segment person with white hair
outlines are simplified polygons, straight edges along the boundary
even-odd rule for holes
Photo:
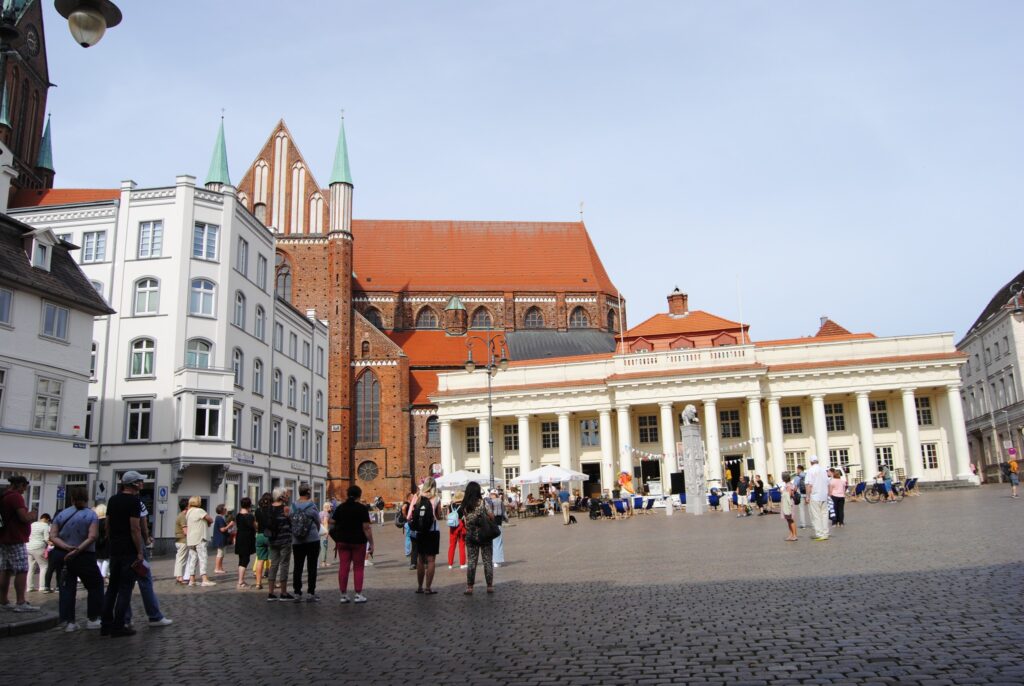
[[[805,484],[806,495],[811,522],[815,535],[813,541],[824,541],[829,539],[829,520],[828,515],[829,493],[829,478],[825,470],[821,465],[817,455],[810,455],[810,468],[806,471]]]

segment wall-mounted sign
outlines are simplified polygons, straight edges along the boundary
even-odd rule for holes
[[[341,425],[339,424],[331,424],[330,427],[330,431],[333,432],[340,432],[341,430]]]
[[[73,442],[73,448],[78,449],[86,449],[88,444],[83,442]]]

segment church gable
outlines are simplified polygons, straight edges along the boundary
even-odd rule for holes
[[[357,311],[353,310],[353,322],[354,342],[353,358],[357,365],[362,363],[371,365],[378,361],[390,361],[405,357],[402,348],[382,332]]]

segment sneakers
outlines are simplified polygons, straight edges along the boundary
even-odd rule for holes
[[[279,601],[295,601],[295,596],[291,595],[291,594],[286,592],[281,594],[278,598]]]
[[[267,600],[268,602],[272,602],[280,600],[279,599],[278,595],[272,593],[268,595]]]
[[[69,621],[63,629],[64,633],[72,633],[79,630],[79,625],[75,623],[70,623]]]
[[[373,561],[367,558],[367,559],[364,560],[364,566],[374,566],[374,565]]]
[[[448,569],[450,570],[454,569],[453,565],[448,565]]]
[[[298,602],[300,603],[304,601],[303,594],[302,592],[297,592],[295,595],[294,602]],[[284,600],[283,596],[281,600]]]
[[[353,601],[355,603],[363,603],[367,602],[367,598],[360,593],[356,593],[354,596]]]
[[[93,620],[87,620],[85,627],[88,630],[97,630],[101,628],[102,623],[100,619]]]
[[[500,568],[503,563],[498,562],[494,562],[493,565],[494,568]]]
[[[820,536],[812,538],[813,541],[826,541],[830,538],[827,536]]]
[[[3,603],[5,604],[0,604],[0,610],[5,611],[11,611],[13,608],[13,604],[9,603]]]
[[[137,632],[134,628],[126,627],[122,629],[112,629],[109,634],[113,638],[129,636],[135,635]]]
[[[206,580],[208,581],[202,581],[199,585],[203,587],[209,587],[216,586],[217,582],[210,581]]]
[[[346,594],[342,594],[339,601],[342,604],[347,604],[351,602],[350,597]]]
[[[467,569],[468,567],[468,565],[466,564],[462,564],[460,567],[460,569]]]
[[[305,598],[305,602],[309,603],[313,603],[320,602],[320,597],[314,593],[308,593]]]
[[[32,605],[26,602],[15,605],[12,609],[12,611],[18,613],[26,613],[39,612],[41,608]]]
[[[174,620],[164,617],[158,620],[154,620],[150,619],[148,623],[150,627],[158,627],[167,626],[173,623]]]
[[[51,594],[55,592],[55,590],[51,588],[47,588],[42,590],[42,592],[46,594]]]

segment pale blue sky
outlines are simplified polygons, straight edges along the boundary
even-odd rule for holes
[[[238,181],[278,119],[283,116],[321,184],[328,180],[341,108],[345,108],[357,218],[574,220],[584,200],[586,224],[613,280],[628,299],[631,324],[666,308],[664,296],[676,285],[689,293],[691,307],[738,319],[737,280],[741,284],[743,314],[756,340],[812,334],[825,314],[852,330],[888,335],[948,331],[962,335],[998,287],[1019,271],[1024,195],[1023,3],[915,1],[777,2],[421,1],[151,2],[120,0],[125,20],[89,51],[75,46],[49,0],[45,0],[55,160],[58,187],[114,187],[126,177],[146,186],[171,184],[179,172],[205,176],[222,106],[233,181]]]

